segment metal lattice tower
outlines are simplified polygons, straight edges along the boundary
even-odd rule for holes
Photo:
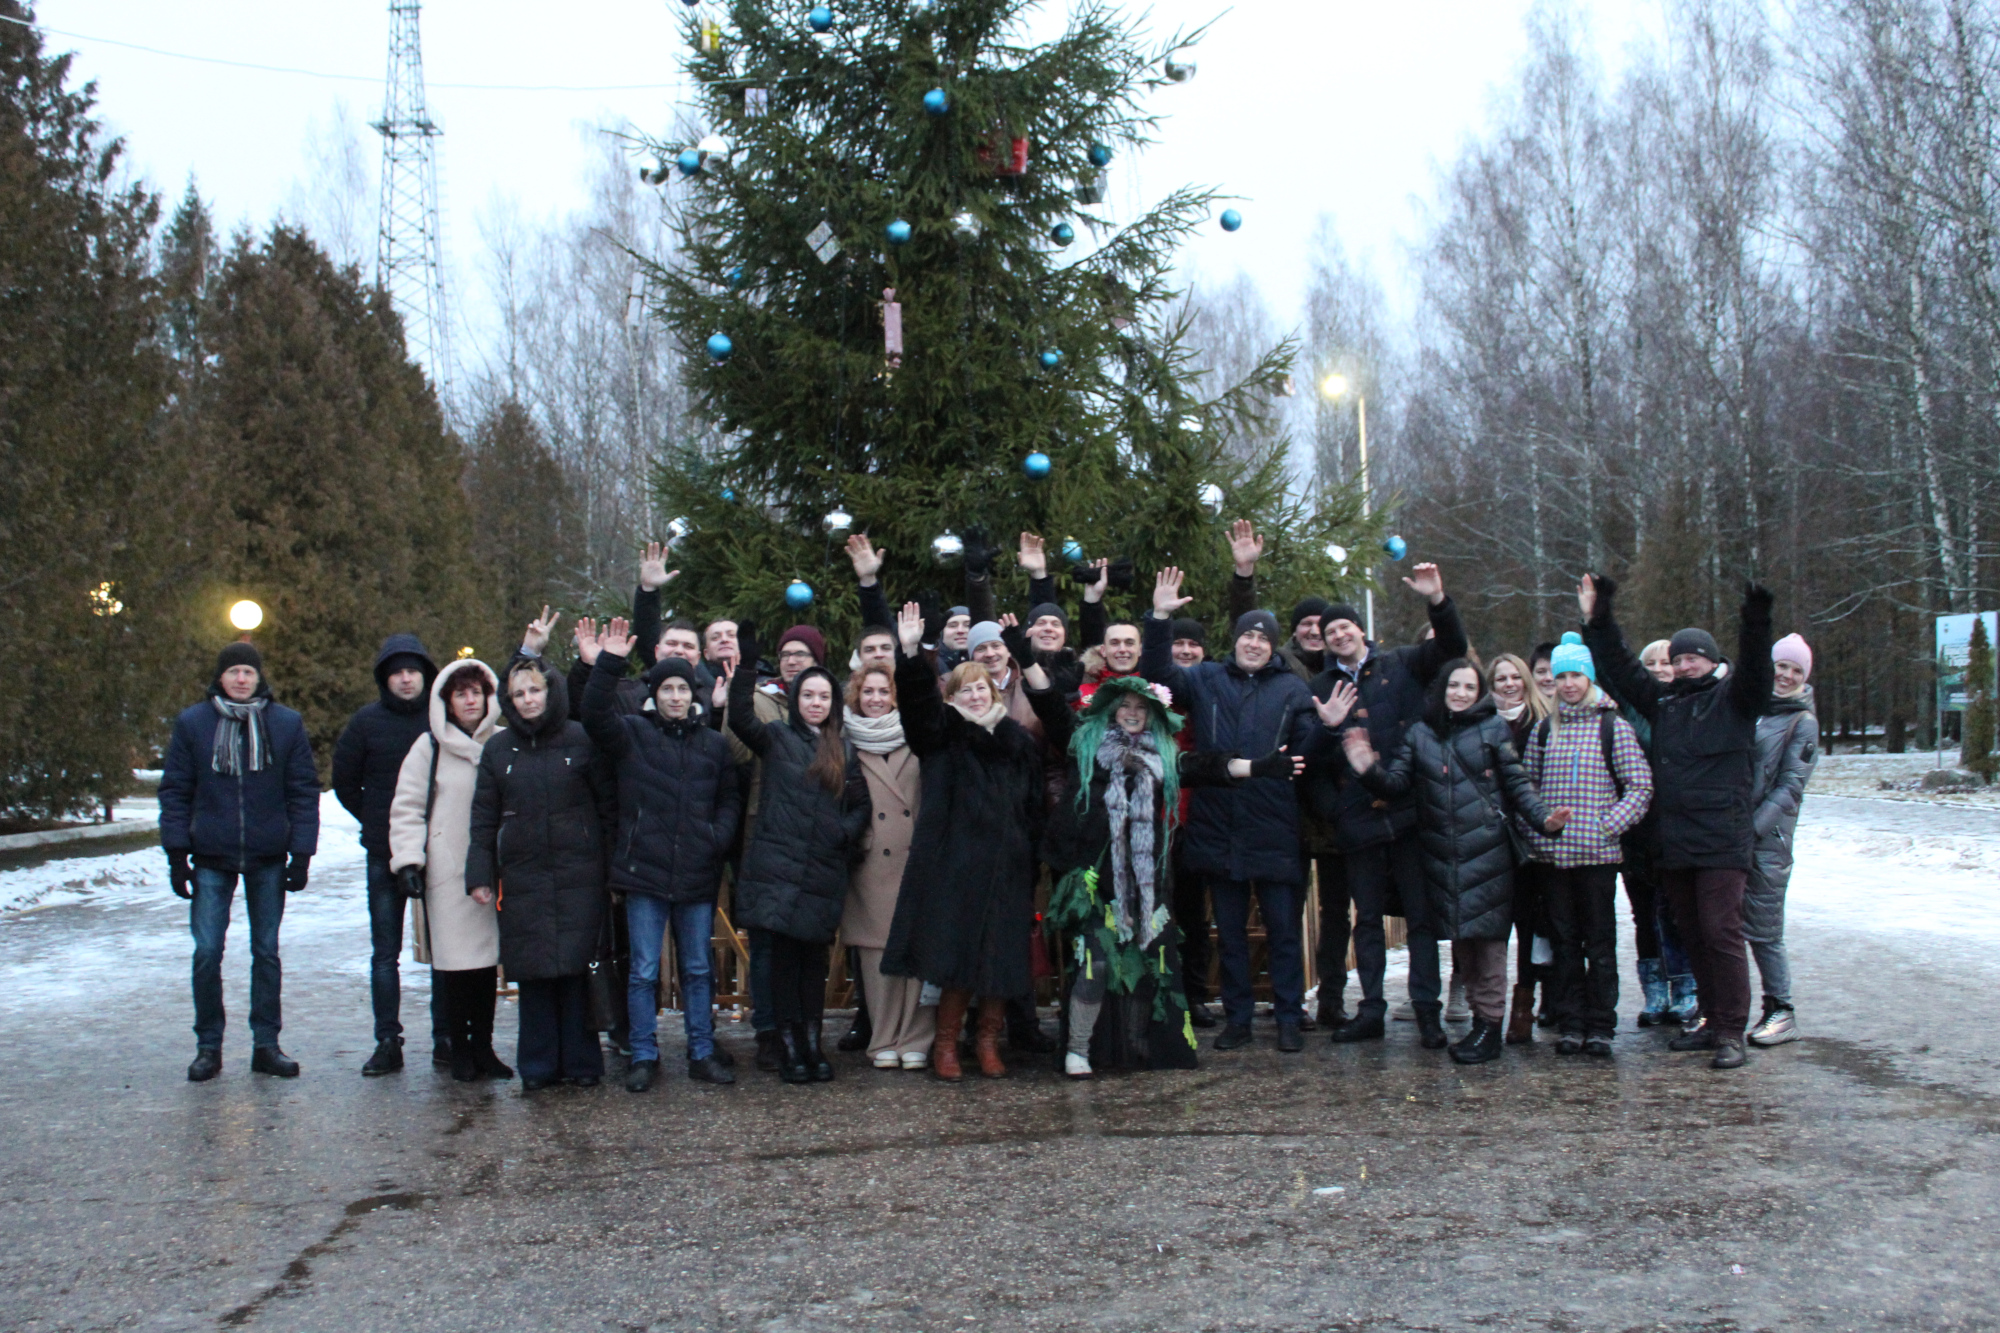
[[[450,408],[453,374],[450,329],[445,296],[441,229],[434,142],[443,133],[427,113],[419,26],[420,0],[389,0],[391,22],[384,112],[373,127],[383,136],[376,280],[388,293],[403,322],[410,355],[428,367],[440,398]]]

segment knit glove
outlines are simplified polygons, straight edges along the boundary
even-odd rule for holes
[[[1018,625],[1008,625],[1001,628],[1002,639],[1015,665],[1023,671],[1034,664],[1033,651],[1028,642],[1023,628]]]
[[[974,578],[984,578],[991,574],[993,560],[999,553],[999,549],[990,544],[988,531],[982,526],[972,526],[967,529],[963,537],[962,559],[965,575]]]
[[[1291,780],[1292,764],[1290,753],[1281,748],[1253,760],[1250,767],[1250,777],[1255,778],[1276,778]]]
[[[175,895],[185,900],[192,900],[194,879],[190,853],[186,850],[169,850],[166,854],[169,862],[170,886]]]
[[[1108,569],[1109,587],[1115,590],[1128,590],[1134,586],[1135,578],[1135,567],[1131,557],[1120,556],[1110,562]]]
[[[293,854],[290,858],[284,877],[284,888],[287,893],[296,893],[307,886],[311,856]]]

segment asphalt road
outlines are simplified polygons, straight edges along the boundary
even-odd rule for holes
[[[1381,1044],[1280,1056],[1268,1040],[1190,1071],[1067,1083],[1048,1067],[956,1087],[843,1059],[836,1084],[792,1089],[748,1070],[748,1032],[724,1025],[746,1082],[723,1090],[671,1078],[645,1097],[614,1086],[522,1096],[518,1084],[458,1086],[423,1062],[385,1080],[357,1076],[368,1047],[365,916],[323,908],[287,924],[286,1046],[306,1067],[293,1083],[252,1076],[238,1025],[219,1081],[190,1086],[185,911],[162,894],[48,908],[0,920],[0,1053],[12,1075],[0,1088],[0,1329],[803,1330],[2000,1329],[1993,1237],[2000,1217],[2000,1044],[1989,1021],[1996,968],[1978,954],[1929,957],[1920,935],[1821,924],[1793,931],[1805,1040],[1724,1075],[1632,1028],[1629,1013],[1613,1061],[1558,1059],[1545,1044],[1471,1071],[1417,1048],[1407,1023]],[[1921,822],[1930,807],[1825,801],[1808,817]],[[229,964],[232,1021],[241,1024],[247,961],[239,918]],[[337,893],[341,867],[308,892]]]

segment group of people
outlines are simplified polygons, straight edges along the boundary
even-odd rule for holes
[[[543,611],[502,673],[468,656],[439,667],[412,635],[391,635],[374,663],[379,698],[354,714],[333,752],[333,791],[361,825],[372,939],[373,1077],[404,1067],[399,968],[407,925],[431,974],[432,1058],[462,1081],[515,1076],[493,1047],[498,968],[519,991],[518,1070],[524,1089],[601,1082],[607,1033],[635,1093],[660,1077],[661,972],[672,938],[690,1079],[731,1084],[736,1060],[715,1038],[712,946],[718,909],[745,933],[757,1065],[794,1084],[833,1080],[822,1029],[833,950],[844,948],[861,997],[842,1045],[879,1068],[1004,1077],[1011,1052],[1056,1055],[1076,1079],[1109,1067],[1193,1067],[1204,1028],[1222,1053],[1253,1043],[1253,907],[1280,1051],[1297,1052],[1315,1028],[1344,1044],[1386,1036],[1386,916],[1407,923],[1409,1009],[1421,1046],[1476,1065],[1553,1027],[1557,1053],[1610,1056],[1618,1006],[1616,884],[1631,903],[1644,1026],[1678,1025],[1672,1049],[1705,1051],[1718,1069],[1797,1035],[1782,930],[1793,830],[1816,753],[1808,645],[1796,634],[1773,641],[1769,593],[1746,589],[1734,661],[1700,628],[1632,650],[1615,618],[1613,580],[1589,574],[1578,585],[1579,628],[1529,654],[1479,658],[1433,564],[1403,580],[1428,606],[1425,636],[1407,647],[1377,645],[1355,607],[1307,597],[1281,621],[1258,603],[1259,534],[1235,523],[1225,638],[1212,646],[1170,566],[1132,618],[1113,615],[1106,594],[1133,586],[1129,561],[1077,563],[1077,621],[1061,603],[1042,539],[1023,533],[1016,557],[1031,585],[1024,615],[999,610],[985,535],[968,534],[963,605],[893,609],[881,580],[886,555],[861,534],[848,539],[864,625],[840,674],[819,628],[797,624],[765,641],[749,622],[663,618],[667,550],[648,546],[630,619],[576,621],[567,673],[546,656],[556,619]],[[276,703],[253,645],[225,647],[206,698],[177,718],[161,782],[161,828],[174,890],[191,901],[197,1053],[187,1077],[202,1082],[221,1071],[223,941],[239,881],[249,909],[253,1070],[297,1075],[281,1046],[279,927],[286,893],[306,887],[319,829],[315,758],[298,714]],[[1317,1007],[1306,1013],[1305,895],[1317,886]],[[1034,1006],[1043,983],[1060,996],[1054,1037]],[[1750,956],[1763,982],[1763,1013],[1751,1026]],[[1361,994],[1346,1008],[1350,947]]]

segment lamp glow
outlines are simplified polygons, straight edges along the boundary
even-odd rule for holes
[[[229,609],[228,618],[232,626],[238,630],[246,632],[254,630],[262,624],[263,612],[259,604],[252,600],[245,599],[234,603]]]

